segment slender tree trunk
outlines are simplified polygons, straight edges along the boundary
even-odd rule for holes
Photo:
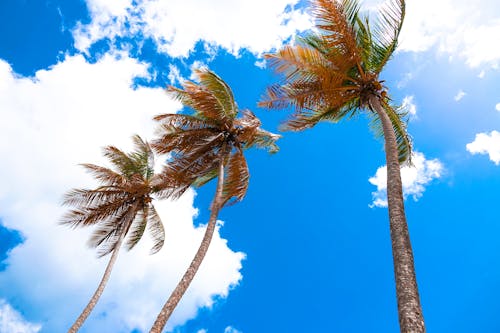
[[[188,288],[200,266],[207,252],[215,229],[217,216],[221,207],[222,195],[224,176],[224,167],[222,159],[220,162],[218,174],[218,182],[215,196],[211,208],[211,215],[203,238],[199,248],[192,261],[189,267],[163,307],[161,311],[158,315],[149,333],[161,333],[167,321]]]
[[[105,270],[104,274],[98,287],[89,302],[75,322],[68,331],[68,333],[76,333],[81,327],[94,308],[101,296],[109,279],[114,265],[119,253],[123,240],[125,236],[126,232],[123,232],[119,239],[108,263]]]
[[[401,333],[425,333],[425,326],[417,286],[413,255],[405,213],[402,189],[402,185],[396,138],[392,124],[378,97],[372,96],[370,99],[370,105],[380,118],[382,123],[384,135],[387,169],[387,191],[391,238],[393,255],[395,277],[400,329]]]

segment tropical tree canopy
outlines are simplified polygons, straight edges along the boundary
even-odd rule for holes
[[[242,200],[248,187],[249,173],[243,150],[253,147],[265,148],[272,152],[278,152],[276,141],[280,136],[264,130],[260,128],[261,122],[250,110],[239,110],[230,87],[216,74],[207,69],[197,69],[194,73],[200,83],[188,81],[183,83],[183,90],[170,86],[167,91],[173,97],[189,108],[191,112],[187,114],[163,114],[154,118],[160,122],[159,133],[160,137],[152,143],[152,147],[159,153],[170,153],[170,158],[166,167],[168,176],[175,181],[179,195],[186,188],[192,185],[201,186],[218,176],[218,167],[222,162],[227,169],[224,176],[222,206],[236,200]]]
[[[369,101],[372,96],[377,96],[392,123],[396,136],[400,164],[411,158],[411,142],[406,130],[406,109],[391,104],[386,88],[379,79],[379,75],[396,48],[405,12],[405,0],[388,0],[380,9],[375,19],[371,21],[369,15],[361,12],[358,0],[314,0],[312,4],[312,14],[316,19],[317,31],[308,33],[298,39],[296,45],[285,46],[276,53],[266,55],[269,64],[277,72],[283,74],[283,81],[270,86],[259,106],[280,109],[291,107],[295,113],[282,125],[282,130],[299,131],[312,127],[322,120],[337,122],[342,119],[351,117],[361,110],[367,110],[373,121],[373,127],[377,135],[382,135],[381,124]]]
[[[125,247],[129,250],[135,246],[148,228],[153,242],[151,253],[156,253],[162,248],[165,238],[163,225],[154,207],[151,203],[153,198],[161,199],[169,196],[173,192],[165,176],[154,173],[154,157],[153,152],[149,144],[136,135],[133,137],[134,149],[131,153],[125,153],[112,145],[104,148],[104,156],[109,160],[113,167],[112,169],[92,164],[81,164],[84,168],[94,176],[101,184],[95,189],[73,189],[65,195],[63,204],[75,207],[64,216],[61,223],[75,227],[89,226],[96,225],[96,228],[88,242],[89,246],[98,249],[98,256],[104,256],[115,250],[121,236],[126,234]]]

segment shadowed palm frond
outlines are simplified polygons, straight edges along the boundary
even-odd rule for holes
[[[142,237],[148,223],[149,206],[144,204],[143,208],[139,207],[131,224],[129,232],[127,233],[126,240],[124,245],[126,250],[130,250],[136,246],[136,245]]]
[[[149,209],[149,217],[148,230],[150,234],[151,238],[153,242],[153,246],[151,249],[150,253],[153,254],[157,253],[163,246],[165,241],[165,232],[163,224],[158,213],[152,204]]]
[[[249,177],[248,167],[242,150],[237,148],[233,154],[231,154],[227,163],[227,171],[226,176],[224,180],[223,191],[223,205],[231,204],[237,201],[242,201],[246,193],[248,187]],[[234,202],[231,202],[231,198],[234,198]]]
[[[131,225],[137,214],[139,206],[137,202],[127,208],[129,209],[124,209],[123,213],[115,216],[98,224],[88,241],[88,246],[92,248],[97,248],[97,253],[98,257],[103,257],[114,251],[120,237],[124,237],[128,232]]]

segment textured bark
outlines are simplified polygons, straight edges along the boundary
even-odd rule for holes
[[[413,255],[405,213],[402,189],[402,185],[396,138],[392,124],[389,118],[376,95],[370,98],[370,104],[373,110],[377,113],[381,120],[384,134],[387,169],[387,193],[392,247],[395,277],[400,329],[401,333],[421,333],[425,332],[425,326],[417,286]]]
[[[121,245],[125,236],[126,232],[124,232],[120,237],[113,252],[105,270],[104,274],[98,287],[89,302],[75,322],[68,331],[68,333],[76,333],[81,327],[94,308],[101,296],[109,279],[114,265],[121,247]]]
[[[211,208],[211,215],[203,238],[199,248],[189,267],[163,307],[156,319],[149,333],[161,333],[173,311],[187,290],[202,262],[208,250],[216,225],[216,221],[222,202],[222,195],[224,176],[224,166],[221,161],[219,168],[218,177],[218,182],[215,196]]]

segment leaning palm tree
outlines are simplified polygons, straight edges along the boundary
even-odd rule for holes
[[[361,14],[358,0],[312,0],[312,14],[316,20],[316,32],[312,32],[300,38],[296,45],[285,46],[276,53],[265,56],[277,73],[283,74],[284,81],[270,86],[259,105],[273,109],[292,108],[294,113],[283,125],[284,130],[299,131],[312,127],[323,120],[336,122],[364,111],[373,119],[373,125],[384,138],[387,168],[387,187],[390,227],[394,264],[400,328],[402,332],[425,332],[425,327],[418,292],[411,244],[405,215],[400,168],[400,163],[409,162],[411,155],[411,143],[406,130],[405,110],[393,106],[379,75],[396,48],[405,12],[405,0],[389,0],[381,7],[374,22],[369,20],[369,16]]]
[[[152,203],[153,197],[164,198],[176,192],[167,186],[168,182],[163,174],[154,174],[154,156],[149,144],[137,136],[133,137],[135,149],[132,153],[125,153],[113,146],[104,147],[104,153],[116,170],[91,164],[83,164],[84,168],[92,174],[101,184],[95,189],[73,189],[66,194],[63,203],[74,207],[63,218],[61,223],[75,227],[97,226],[88,242],[89,246],[98,249],[98,256],[102,257],[112,253],[102,278],[97,289],[88,303],[68,332],[77,332],[89,315],[97,303],[109,279],[113,267],[123,242],[127,250],[132,249],[142,237],[147,227],[154,243],[150,254],[158,252],[162,248],[164,241],[164,230],[161,220]]]
[[[183,85],[183,89],[168,87],[168,93],[193,111],[189,114],[163,114],[154,118],[162,123],[159,130],[160,137],[151,144],[158,153],[171,153],[167,166],[169,178],[173,178],[177,188],[181,193],[188,185],[201,186],[213,179],[218,179],[214,198],[211,205],[211,212],[208,224],[200,246],[189,267],[163,307],[150,331],[160,333],[176,306],[186,291],[205,257],[215,229],[218,213],[223,206],[244,199],[249,179],[249,173],[243,150],[254,146],[265,148],[274,153],[279,149],[275,143],[279,136],[261,129],[259,119],[249,110],[239,111],[230,88],[218,75],[206,69],[199,69],[194,72],[200,84],[187,81]]]

